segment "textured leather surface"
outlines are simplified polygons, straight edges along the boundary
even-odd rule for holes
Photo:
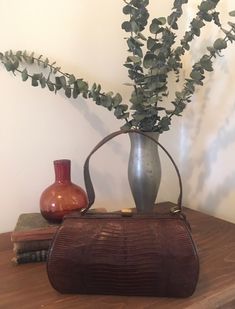
[[[49,279],[53,287],[61,293],[104,294],[151,296],[188,297],[194,292],[198,279],[199,265],[197,253],[186,222],[180,216],[152,217],[147,218],[140,215],[133,218],[128,218],[117,216],[100,215],[99,218],[86,216],[66,218],[55,236],[50,252],[47,266]]]

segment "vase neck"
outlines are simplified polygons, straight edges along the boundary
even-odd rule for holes
[[[54,163],[55,179],[56,182],[64,183],[65,182],[71,182],[71,161],[66,159],[62,160],[57,160],[52,163]]]
[[[137,133],[130,133],[129,135],[131,143],[131,145],[140,144],[142,144],[144,146],[146,144],[154,146],[156,149],[157,147],[157,145],[156,145],[149,139],[145,136],[141,135]],[[154,138],[157,142],[159,138],[159,133],[157,132],[144,132],[144,133],[152,138]]]

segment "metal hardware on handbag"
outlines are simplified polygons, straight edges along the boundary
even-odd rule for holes
[[[131,217],[133,214],[132,210],[127,208],[123,209],[121,211],[122,216],[125,217]]]
[[[95,192],[91,180],[89,169],[89,159],[106,142],[118,135],[133,132],[145,135],[144,133],[136,130],[124,131],[119,131],[107,136],[95,147],[87,158],[84,165],[84,178],[89,201],[88,207],[80,213],[76,213],[66,216],[55,236],[49,254],[47,264],[48,277],[53,287],[61,293],[104,294],[173,297],[186,297],[192,295],[196,287],[199,271],[199,262],[197,253],[186,218],[182,210],[182,183],[179,171],[173,159],[164,147],[152,138],[146,135],[161,147],[171,160],[178,176],[180,191],[177,206],[171,209],[170,213],[166,214],[153,213],[149,214],[138,214],[126,209],[118,213],[92,213],[88,211],[95,200]]]

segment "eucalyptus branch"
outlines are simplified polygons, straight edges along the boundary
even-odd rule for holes
[[[127,105],[121,104],[122,98],[118,92],[115,96],[112,92],[101,92],[101,86],[94,83],[92,87],[89,89],[88,83],[82,79],[78,79],[72,74],[65,73],[60,70],[60,67],[57,67],[49,62],[48,57],[44,60],[39,57],[34,57],[32,53],[30,55],[25,52],[19,51],[14,54],[11,50],[4,53],[0,53],[0,60],[5,66],[6,70],[15,74],[15,72],[21,74],[22,80],[25,81],[30,77],[32,86],[36,87],[40,85],[42,89],[47,86],[50,91],[57,93],[58,90],[64,90],[65,95],[69,98],[73,97],[75,99],[81,94],[85,98],[92,98],[95,103],[104,107],[110,110],[114,110],[115,116],[119,119],[124,119],[126,122],[129,115],[127,111]],[[20,69],[20,65],[24,60],[26,64],[36,64],[43,69],[49,68],[49,73],[47,77],[40,73],[29,74],[26,68]],[[54,81],[50,79],[53,74],[54,78]]]
[[[175,0],[173,5],[172,12],[167,18],[168,25],[170,26],[170,29],[178,30],[178,26],[177,22],[180,17],[181,17],[183,13],[183,9],[182,8],[183,4],[187,4],[188,2],[188,0]]]
[[[167,117],[170,124],[171,118],[175,115],[181,115],[186,106],[191,100],[191,98],[195,91],[197,85],[203,86],[203,79],[205,78],[204,73],[206,71],[210,72],[213,71],[213,64],[212,59],[217,57],[215,56],[220,54],[221,50],[227,48],[227,42],[226,44],[227,39],[232,43],[235,39],[235,34],[231,38],[231,33],[234,32],[234,28],[231,27],[230,31],[225,34],[224,38],[220,38],[215,40],[213,46],[207,47],[209,54],[206,54],[201,57],[200,60],[193,65],[192,70],[190,74],[190,78],[187,79],[181,92],[176,92],[175,99],[172,103],[175,107],[173,111],[171,111]],[[162,131],[161,124],[158,125],[158,130]]]
[[[201,32],[201,28],[202,28],[206,25],[205,22],[209,22],[214,21],[215,24],[220,27],[219,14],[219,13],[215,11],[215,9],[220,0],[206,0],[201,2],[201,3],[198,7],[198,11],[190,23],[190,30],[187,30],[184,35],[182,40],[181,41],[181,46],[175,49],[177,56],[183,55],[185,51],[190,49],[190,47],[189,42],[193,40],[195,36],[199,37]]]
[[[201,33],[201,29],[206,25],[205,22],[209,22],[213,21],[217,26],[221,27],[221,25],[219,19],[219,13],[215,11],[215,9],[217,5],[220,0],[205,0],[207,1],[202,1],[200,5],[198,7],[198,11],[191,21],[190,24],[190,30],[187,30],[184,35],[182,40],[181,41],[181,45],[177,47],[176,48],[173,52],[173,61],[175,65],[175,71],[177,72],[181,69],[182,65],[181,59],[185,52],[186,51],[190,50],[190,44],[189,44],[195,37],[195,36],[199,37]]]
[[[116,118],[126,121],[122,129],[135,128],[144,131],[156,131],[160,133],[170,129],[172,116],[179,116],[191,100],[197,86],[203,86],[203,81],[205,77],[205,71],[213,71],[213,59],[220,55],[221,51],[227,47],[229,42],[233,43],[235,39],[235,23],[228,22],[230,30],[224,29],[219,20],[219,13],[215,9],[220,0],[203,0],[198,7],[198,11],[195,16],[190,22],[190,30],[186,31],[177,48],[173,49],[177,35],[178,21],[183,13],[183,5],[188,3],[188,0],[174,0],[171,14],[166,17],[153,18],[149,26],[150,35],[146,38],[142,33],[148,24],[149,14],[147,8],[150,0],[124,0],[123,13],[130,18],[122,23],[122,28],[129,34],[126,39],[129,54],[124,65],[128,70],[128,74],[133,83],[128,85],[133,87],[130,100],[131,106],[122,103],[122,98],[119,93],[107,92],[102,91],[100,85],[95,83],[90,87],[82,78],[77,78],[72,74],[65,73],[57,66],[55,62],[51,63],[48,58],[37,57],[26,52],[19,51],[15,53],[11,51],[0,53],[0,62],[5,66],[6,70],[16,75],[20,74],[23,81],[30,79],[32,86],[36,87],[47,88],[52,92],[56,93],[61,90],[69,98],[76,98],[81,95],[85,98],[91,98],[96,104],[114,112]],[[171,102],[173,106],[172,110],[168,110],[162,102],[169,93],[168,86],[169,72],[176,72],[176,82],[179,82],[179,75],[182,68],[182,58],[185,52],[190,50],[190,43],[195,37],[199,37],[206,22],[214,22],[226,36],[217,39],[207,49],[209,53],[205,54],[193,65],[189,78],[186,77],[182,90],[175,93],[175,99]],[[34,64],[40,68],[41,73],[28,73],[28,67]],[[235,17],[235,11],[231,11],[230,16]],[[143,46],[147,48],[145,55]]]

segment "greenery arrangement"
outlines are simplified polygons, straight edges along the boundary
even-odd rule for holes
[[[52,92],[63,90],[68,98],[72,97],[76,99],[80,94],[85,98],[91,98],[95,103],[113,111],[116,118],[126,121],[121,129],[129,129],[133,128],[145,131],[156,131],[160,133],[169,129],[173,115],[180,116],[195,91],[195,86],[202,86],[206,71],[213,71],[213,60],[220,55],[222,50],[227,48],[228,44],[235,42],[235,23],[228,22],[229,29],[225,29],[220,22],[219,13],[216,9],[219,0],[203,0],[198,6],[198,10],[178,46],[176,42],[178,26],[178,22],[183,13],[183,8],[189,0],[174,0],[171,14],[166,17],[155,18],[149,22],[149,14],[148,10],[149,0],[124,0],[123,13],[127,16],[127,20],[122,23],[122,29],[128,33],[126,40],[129,54],[124,65],[128,70],[128,75],[132,82],[128,85],[133,88],[130,100],[131,105],[122,103],[122,98],[119,93],[107,92],[102,91],[101,86],[95,83],[90,87],[86,81],[71,74],[62,72],[55,62],[50,63],[48,59],[41,56],[37,57],[33,54],[21,51],[0,53],[0,59],[6,70],[15,74],[20,73],[23,81],[30,79],[33,87],[39,86],[43,88],[47,87]],[[183,68],[182,57],[191,48],[190,44],[193,39],[200,36],[202,28],[209,22],[213,22],[220,29],[223,36],[215,40],[212,46],[207,46],[207,52],[193,65],[190,76],[184,80],[182,90],[175,93],[175,97],[170,110],[164,107],[163,99],[169,95],[168,82],[170,73],[175,72],[175,83],[180,81],[180,72]],[[35,70],[35,65],[39,67],[41,73],[28,73],[29,65]],[[148,38],[142,33],[149,24],[149,33]],[[231,11],[230,16],[235,17],[235,11]]]

